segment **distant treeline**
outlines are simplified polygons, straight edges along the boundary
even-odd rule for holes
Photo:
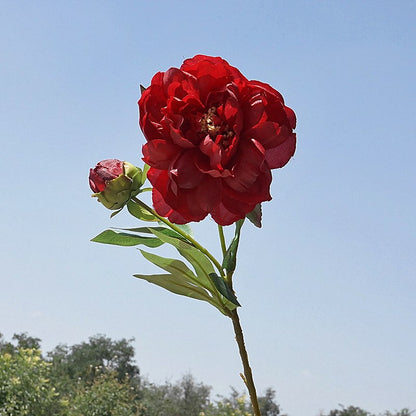
[[[62,343],[44,355],[40,348],[41,340],[23,333],[14,335],[11,341],[6,341],[0,332],[0,416],[252,416],[249,399],[232,388],[228,396],[220,396],[215,400],[211,400],[211,387],[196,381],[189,373],[174,383],[155,384],[140,376],[140,371],[134,360],[133,339],[123,339],[115,341],[103,335],[91,336],[88,341],[69,346]],[[280,407],[275,401],[275,391],[269,387],[259,399],[262,416],[283,416]],[[351,406],[333,410],[319,416],[376,416],[357,407]],[[407,408],[395,413],[387,412],[379,416],[410,416],[411,412]]]

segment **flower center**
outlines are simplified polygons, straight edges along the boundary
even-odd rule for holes
[[[213,106],[208,109],[206,114],[200,119],[201,132],[205,134],[209,134],[210,138],[216,142],[217,136],[221,135],[220,143],[223,148],[228,147],[231,141],[235,134],[228,124],[224,123],[222,119],[218,116],[217,111],[217,107]]]

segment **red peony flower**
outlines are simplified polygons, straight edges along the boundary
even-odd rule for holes
[[[268,85],[258,81],[250,81],[222,58],[198,55],[185,61],[179,69],[173,68],[156,74],[139,100],[140,126],[148,142],[143,147],[143,159],[150,167],[147,177],[153,185],[153,204],[156,212],[177,224],[203,220],[209,213],[220,226],[232,224],[252,211],[257,204],[271,199],[269,191],[272,178],[271,169],[283,167],[295,152],[296,136],[293,130],[296,124],[295,113],[285,105],[281,94]]]

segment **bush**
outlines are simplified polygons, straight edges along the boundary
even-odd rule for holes
[[[55,389],[51,384],[49,380],[50,365],[41,358],[40,351],[36,349],[27,349],[19,348],[14,353],[4,352],[0,353],[0,415],[5,416],[39,416],[54,415],[59,413],[60,405],[59,396]]]

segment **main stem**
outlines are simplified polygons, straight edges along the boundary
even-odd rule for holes
[[[241,375],[248,390],[250,397],[254,414],[254,416],[261,416],[258,401],[257,394],[250,365],[249,366],[248,354],[246,349],[242,330],[238,314],[237,309],[233,309],[229,315],[233,323],[235,338],[237,342],[241,359],[243,364],[244,374]],[[190,236],[165,218],[157,214],[155,211],[142,201],[135,197],[134,196],[133,200],[171,228],[183,236],[202,252],[208,256],[217,268],[221,276],[225,278],[232,291],[232,271],[224,275],[222,267],[214,257],[202,246]],[[225,240],[222,226],[218,226],[221,242],[221,246],[224,256],[226,251]]]
[[[254,416],[261,416],[257,396],[256,390],[252,374],[252,371],[249,363],[247,350],[246,349],[242,330],[238,314],[236,309],[232,310],[230,316],[232,320],[234,328],[235,336],[238,346],[241,359],[243,364],[244,372],[244,377],[241,375],[244,381],[249,392],[254,414]]]

